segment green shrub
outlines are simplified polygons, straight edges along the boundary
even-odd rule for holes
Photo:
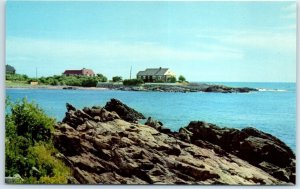
[[[186,81],[186,78],[184,76],[180,75],[178,79],[180,81],[178,82],[182,82]]]
[[[84,78],[82,81],[82,86],[85,87],[96,87],[98,82],[97,78],[93,77],[86,77],[88,78]]]
[[[5,176],[12,176],[18,173],[23,179],[22,183],[40,183],[63,184],[67,183],[67,179],[71,172],[69,168],[65,166],[63,162],[55,157],[54,155],[57,151],[52,144],[52,136],[51,134],[54,129],[55,120],[49,117],[34,103],[29,103],[25,98],[22,101],[15,103],[6,100],[6,112],[5,128],[6,126],[5,135]]]
[[[55,86],[59,85],[61,83],[56,79],[52,80],[49,84]]]
[[[49,184],[66,184],[67,182],[66,175],[70,175],[70,168],[66,167],[61,160],[58,159],[51,154],[53,154],[57,153],[57,151],[53,146],[51,143],[45,143],[41,142],[30,148],[29,147],[29,152],[37,159],[36,162],[37,167],[35,167],[39,170],[39,174],[40,178],[39,181],[40,183]]]
[[[62,85],[75,86],[92,87],[96,87],[97,83],[100,82],[106,82],[107,80],[107,78],[101,74],[96,74],[98,75],[90,77],[86,76],[80,76],[82,75],[75,76],[71,75],[71,76],[60,75],[56,75],[48,77],[42,77],[37,80],[42,84],[51,85]]]
[[[175,83],[176,81],[176,77],[174,76],[172,76],[168,78],[167,81],[171,83]]]
[[[23,101],[17,103],[13,105],[11,109],[12,113],[12,118],[16,126],[16,131],[17,135],[26,137],[32,140],[32,142],[37,141],[47,141],[51,138],[51,133],[54,129],[55,120],[47,116],[42,109],[40,109],[37,105],[33,103],[29,103],[26,99],[21,100]]]
[[[115,82],[121,82],[122,81],[122,77],[120,76],[114,76],[113,78],[112,76],[112,81]]]
[[[96,77],[99,82],[107,82],[107,77],[105,77],[105,76],[101,74],[97,74]]]
[[[28,76],[27,75],[15,74],[10,73],[6,73],[6,80],[11,81],[23,81],[25,82],[29,80]]]
[[[144,81],[140,79],[128,79],[123,81],[123,85],[128,86],[136,86],[140,85],[144,83]]]

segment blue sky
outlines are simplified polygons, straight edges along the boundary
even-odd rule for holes
[[[178,75],[183,75],[190,81],[223,81],[296,82],[296,6],[294,2],[58,2],[28,2],[8,1],[6,5],[6,63],[14,66],[19,73],[35,76],[35,68],[37,68],[39,76],[59,75],[66,69],[92,68],[95,72],[105,74],[109,79],[116,74],[128,79],[131,65],[134,74],[148,67],[168,67]]]

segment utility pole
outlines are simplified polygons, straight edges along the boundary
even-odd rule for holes
[[[131,79],[132,67],[131,65],[130,72],[130,79]]]

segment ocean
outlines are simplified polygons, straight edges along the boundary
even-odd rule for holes
[[[153,118],[161,121],[167,127],[175,131],[182,127],[187,126],[189,122],[199,120],[213,123],[222,127],[229,127],[241,129],[250,126],[271,134],[277,137],[287,144],[295,153],[296,149],[296,83],[225,83],[219,82],[219,84],[236,87],[249,87],[258,88],[260,92],[242,93],[202,93],[204,92],[186,93],[152,92],[130,91],[100,90],[60,90],[38,89],[6,89],[7,94],[12,101],[16,101],[26,97],[30,101],[34,101],[50,116],[54,117],[57,121],[61,121],[65,114],[66,110],[65,105],[67,102],[72,104],[77,108],[96,105],[105,106],[106,102],[113,98],[119,99],[124,103],[142,113],[147,117],[151,116]]]

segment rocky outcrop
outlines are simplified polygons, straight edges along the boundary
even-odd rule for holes
[[[135,86],[125,86],[121,84],[108,84],[104,83],[102,84],[98,84],[98,87],[106,88],[110,89],[126,91],[141,91],[162,92],[180,92],[184,93],[189,92],[203,92],[224,93],[246,93],[254,91],[259,91],[258,89],[246,87],[232,87],[221,85],[210,84],[200,83],[176,84],[160,83],[151,83],[153,84],[148,83],[143,85]]]
[[[129,107],[125,104],[116,99],[112,99],[108,102],[107,102],[105,107],[104,108],[109,111],[113,111],[117,113],[123,120],[131,122],[137,122],[139,118],[140,119],[145,119],[144,115]]]
[[[98,183],[107,184],[233,184],[256,185],[265,184],[269,185],[290,183],[285,179],[281,179],[286,175],[281,173],[270,175],[271,170],[275,171],[273,165],[279,166],[279,164],[266,158],[256,164],[250,163],[233,150],[235,146],[230,146],[228,141],[228,147],[223,147],[219,141],[239,140],[244,141],[250,136],[257,137],[257,133],[253,131],[238,131],[241,133],[245,133],[245,137],[241,134],[232,139],[223,133],[239,132],[235,130],[228,129],[225,131],[215,126],[210,129],[204,130],[198,122],[192,122],[187,128],[181,128],[179,132],[173,132],[162,129],[163,125],[161,122],[149,118],[145,125],[133,122],[133,119],[127,119],[132,116],[132,111],[127,111],[130,116],[126,116],[124,111],[117,111],[114,104],[128,110],[129,107],[116,100],[112,100],[105,108],[98,107],[86,108],[82,110],[77,110],[69,107],[65,117],[62,122],[56,125],[54,135],[54,141],[56,148],[61,152],[60,157],[72,168],[74,180],[70,183],[75,183],[94,184]],[[242,145],[241,149],[250,154],[255,153],[260,153],[255,149],[248,146],[255,143],[248,142],[249,144]],[[276,141],[281,149],[285,149],[281,142]],[[284,162],[289,163],[286,160],[287,156],[282,156]],[[269,135],[264,135],[266,140],[271,139]],[[108,107],[114,107],[112,112],[108,111]],[[266,141],[260,145],[268,145]],[[274,153],[280,151],[271,151]],[[255,152],[251,152],[252,148]],[[288,151],[286,155],[290,155]]]
[[[191,122],[185,129],[189,131],[188,137],[190,138],[190,142],[194,144],[199,143],[199,140],[206,141],[218,146],[226,152],[236,155],[242,159],[247,161],[253,165],[258,167],[264,170],[276,178],[288,182],[295,183],[295,155],[291,149],[285,144],[277,138],[271,135],[250,127],[241,130],[225,128],[221,128],[213,124],[212,124],[199,121],[195,122]]]
[[[147,125],[151,127],[156,129],[157,130],[162,133],[168,134],[172,133],[170,129],[163,126],[163,123],[157,120],[155,120],[150,117],[148,117],[147,122],[146,120],[145,125]]]
[[[245,87],[239,88],[228,87],[223,85],[211,85],[207,87],[203,92],[208,92],[225,93],[247,93],[253,91],[258,91],[257,89]]]

